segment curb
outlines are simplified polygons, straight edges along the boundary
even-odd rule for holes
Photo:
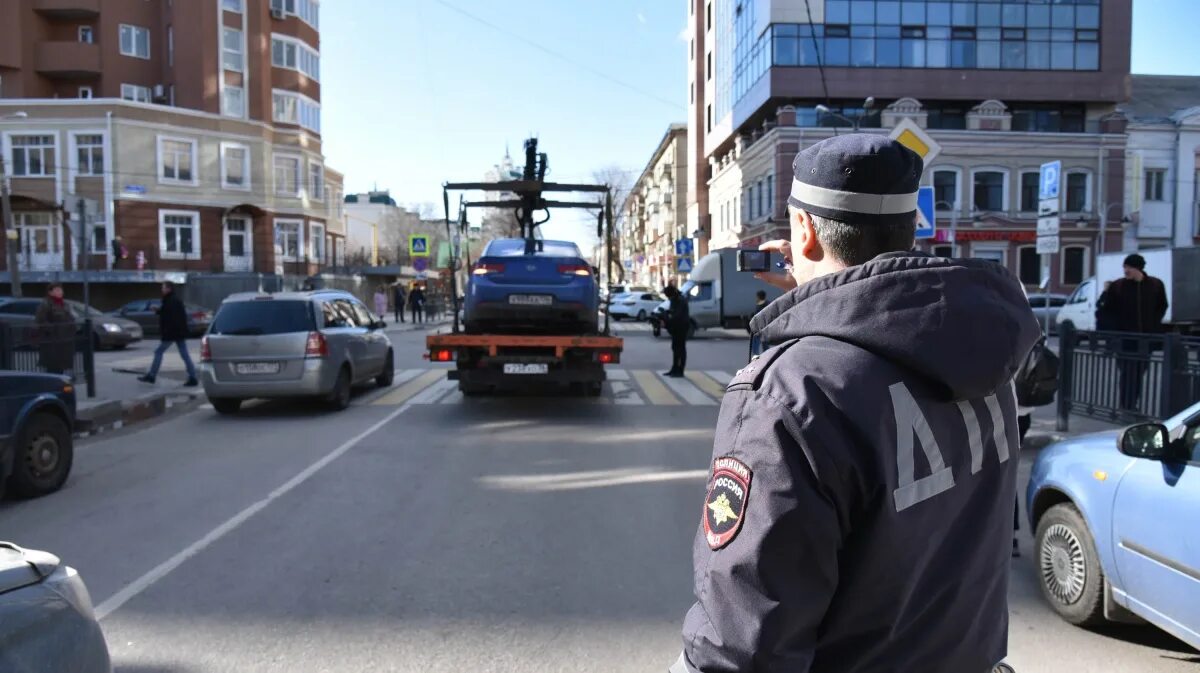
[[[203,392],[166,391],[151,393],[127,400],[116,400],[100,403],[78,411],[76,437],[83,438],[114,431],[160,417],[175,410],[189,410],[205,400]]]

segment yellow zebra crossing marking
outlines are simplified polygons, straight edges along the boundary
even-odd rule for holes
[[[724,391],[724,386],[716,381],[709,375],[699,373],[699,372],[690,371],[685,373],[686,378],[706,393],[719,401],[723,397]]]
[[[652,404],[663,406],[678,406],[680,403],[657,376],[652,372],[645,370],[635,370],[631,374]]]
[[[379,406],[396,406],[401,405],[439,380],[445,378],[447,369],[431,369],[409,381],[393,391],[375,400],[372,404]]]

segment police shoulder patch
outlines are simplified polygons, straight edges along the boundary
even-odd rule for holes
[[[732,541],[739,531],[746,513],[747,502],[753,473],[745,464],[733,457],[725,456],[715,459],[704,507],[703,524],[707,542],[712,550],[720,549]]]

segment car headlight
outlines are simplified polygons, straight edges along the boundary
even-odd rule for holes
[[[45,585],[59,595],[76,609],[82,616],[91,621],[95,621],[95,615],[90,595],[82,579],[75,569],[64,564],[59,567],[45,579]]]
[[[119,325],[112,323],[105,323],[101,326],[104,330],[110,333],[121,333],[122,329]]]

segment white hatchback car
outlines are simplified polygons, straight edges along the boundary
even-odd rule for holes
[[[645,321],[664,300],[662,296],[652,292],[629,292],[614,296],[609,306],[609,313],[612,318],[618,320],[632,318],[641,321]]]

